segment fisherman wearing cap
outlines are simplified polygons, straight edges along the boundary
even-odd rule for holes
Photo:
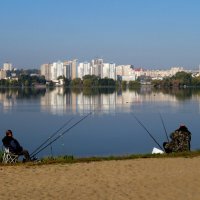
[[[173,132],[172,132],[170,136],[171,140],[170,142],[164,142],[163,145],[164,148],[166,153],[179,152],[191,151],[190,150],[191,133],[185,125],[181,124],[179,128]]]
[[[11,130],[7,130],[6,132],[6,136],[2,139],[3,145],[6,147],[4,148],[8,148],[11,153],[18,155],[22,155],[26,158],[22,161],[30,161],[30,156],[28,151],[24,149],[23,148],[15,138],[13,138],[13,135]]]

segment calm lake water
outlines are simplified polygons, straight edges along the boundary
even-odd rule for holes
[[[36,90],[26,89],[16,90],[0,89],[0,116],[1,124],[0,128],[1,138],[3,137],[7,129],[13,130],[14,135],[20,142],[22,146],[32,152],[42,143],[60,128],[68,121],[72,119],[70,123],[63,129],[59,133],[61,134],[89,113],[93,113],[85,119],[37,155],[39,157],[55,155],[73,155],[77,157],[97,156],[120,155],[143,153],[151,153],[153,147],[158,147],[142,126],[135,120],[134,115],[140,120],[161,146],[163,142],[167,140],[161,119],[161,116],[168,134],[178,128],[180,124],[184,124],[188,127],[192,134],[192,140],[191,147],[193,150],[200,149],[200,136],[199,132],[200,126],[200,90],[182,89],[184,90],[154,90],[149,87],[143,87],[137,90],[116,91],[112,89],[79,90],[71,91],[67,89],[59,88],[52,90],[44,89]]]

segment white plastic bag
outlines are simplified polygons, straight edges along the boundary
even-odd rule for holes
[[[155,147],[154,147],[152,151],[152,154],[163,154],[165,152],[161,150]]]

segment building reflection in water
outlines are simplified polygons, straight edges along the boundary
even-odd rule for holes
[[[90,112],[94,112],[97,114],[113,114],[117,112],[126,112],[128,113],[133,111],[133,107],[137,104],[141,105],[145,102],[165,102],[169,103],[170,101],[170,106],[175,107],[179,107],[179,101],[176,97],[169,94],[163,94],[162,92],[152,93],[152,91],[142,89],[138,92],[139,91],[128,91],[130,90],[122,91],[114,91],[110,93],[84,94],[84,92],[67,92],[67,94],[63,88],[57,88],[52,91],[47,91],[44,97],[41,98],[41,109],[44,111],[49,111],[54,114],[64,114],[68,112],[75,114],[82,114]]]
[[[52,91],[50,91],[46,92],[45,96],[41,98],[41,109],[44,111],[49,111],[54,114],[61,114],[61,115],[67,112],[70,112],[74,114],[78,113],[81,114],[87,113],[93,111],[91,112],[104,113],[110,113],[115,111],[117,99],[116,98],[116,93],[114,92],[110,94],[96,94],[86,95],[85,96],[83,92],[68,92],[67,94],[63,88],[57,88]]]
[[[17,106],[17,103],[18,91],[14,91],[14,92],[10,90],[6,91],[3,91],[5,92],[0,91],[0,107],[5,113]]]
[[[41,104],[41,109],[44,111],[49,111],[53,114],[62,114],[66,113],[68,100],[66,94],[64,94],[64,89],[61,87],[59,87],[51,91],[46,91],[45,96],[41,97],[41,101],[40,106]]]
[[[132,112],[136,105],[142,105],[146,102],[161,103],[165,103],[176,109],[180,106],[180,97],[174,94],[168,93],[163,93],[162,91],[158,91],[154,92],[149,88],[142,88],[139,90],[135,90],[131,91],[127,90],[123,91],[112,91],[108,92],[104,91],[88,92],[78,91],[72,92],[61,87],[58,87],[52,90],[47,89],[40,91],[34,91],[10,90],[0,90],[0,107],[3,112],[7,112],[10,110],[22,108],[26,106],[24,109],[30,108],[32,106],[33,110],[35,107],[43,112],[49,112],[56,115],[63,115],[67,113],[72,114],[84,114],[90,112],[94,112],[97,114],[113,114],[117,112]],[[188,98],[199,103],[200,97],[197,92],[197,94],[191,94]]]

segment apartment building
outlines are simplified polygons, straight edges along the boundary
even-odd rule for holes
[[[72,60],[74,61],[65,61],[63,62],[59,61],[49,64],[45,64],[41,65],[41,75],[45,76],[46,80],[51,80],[56,81],[59,76],[63,76],[69,79],[73,79],[77,77],[77,60]]]
[[[136,80],[136,76],[133,65],[120,65],[116,67],[116,75],[119,77],[121,77],[121,80],[126,81],[132,81]]]
[[[79,63],[78,68],[78,77],[82,79],[84,75],[95,75],[100,77],[101,78],[105,78],[105,77],[114,79],[115,81],[116,79],[116,68],[115,63],[103,63],[103,60],[101,59],[97,59],[99,60],[92,60],[91,62],[87,62]]]
[[[0,69],[0,80],[3,79],[7,78],[6,77],[6,71],[2,69]]]
[[[103,63],[103,75],[102,75],[104,79],[105,77],[110,78],[116,80],[116,70],[115,63]]]
[[[12,63],[9,63],[7,62],[3,64],[3,70],[7,71],[10,70],[11,72],[12,68],[13,70]]]

